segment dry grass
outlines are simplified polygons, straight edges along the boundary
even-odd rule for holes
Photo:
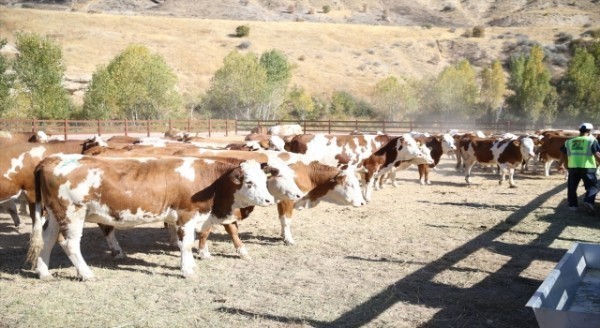
[[[375,193],[372,203],[362,208],[338,207],[322,203],[315,209],[298,212],[293,225],[297,246],[285,247],[278,235],[279,227],[275,207],[260,208],[241,226],[242,236],[253,259],[247,262],[236,258],[231,243],[221,227],[210,237],[214,261],[198,261],[199,279],[190,282],[179,277],[179,251],[167,245],[167,233],[156,224],[118,232],[118,237],[129,258],[116,262],[111,260],[100,230],[90,224],[84,231],[82,253],[101,281],[86,283],[74,281],[75,271],[61,249],[55,249],[51,259],[51,270],[58,278],[51,282],[39,281],[24,264],[30,225],[20,234],[13,231],[7,214],[0,215],[0,309],[0,321],[4,327],[124,327],[128,326],[293,327],[537,327],[533,314],[523,306],[573,241],[599,242],[600,218],[568,211],[565,204],[566,188],[562,176],[543,177],[531,174],[518,175],[516,189],[500,186],[491,174],[475,173],[473,186],[465,186],[463,176],[454,171],[452,161],[444,157],[438,170],[433,172],[431,187],[417,185],[417,171],[412,169],[399,175],[400,188],[387,187]]]
[[[390,75],[419,78],[437,73],[449,64],[472,53],[485,53],[488,58],[502,58],[503,43],[513,41],[516,34],[523,34],[544,44],[552,43],[554,34],[561,32],[577,35],[584,31],[583,27],[540,27],[486,28],[485,38],[464,39],[458,29],[454,34],[447,28],[431,28],[392,26],[376,26],[298,22],[273,22],[193,19],[150,16],[134,16],[34,10],[0,7],[0,35],[14,42],[14,33],[18,31],[33,32],[49,36],[61,44],[68,78],[90,77],[98,65],[105,65],[131,43],[144,44],[154,52],[162,55],[178,76],[180,92],[198,98],[207,88],[214,73],[222,64],[223,58],[245,40],[252,42],[248,50],[258,54],[273,48],[283,51],[295,66],[292,83],[305,88],[314,95],[328,97],[334,90],[344,90],[366,98],[378,81]],[[231,36],[241,23],[251,27],[250,37],[241,39]]]

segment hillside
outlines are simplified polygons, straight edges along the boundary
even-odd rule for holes
[[[564,50],[554,52],[556,35],[562,32],[578,38],[586,31],[600,26],[590,22],[600,22],[600,5],[594,1],[497,1],[492,3],[485,1],[334,1],[328,14],[321,12],[326,1],[298,1],[294,2],[258,0],[241,1],[122,1],[118,0],[26,2],[0,0],[0,35],[13,43],[15,31],[26,31],[47,35],[62,45],[68,85],[76,99],[81,99],[85,85],[98,65],[105,65],[129,44],[140,43],[163,56],[179,77],[179,88],[188,100],[197,99],[208,87],[212,76],[221,65],[225,55],[233,50],[259,52],[275,48],[285,53],[294,65],[292,84],[305,88],[314,95],[326,97],[336,90],[344,90],[366,98],[376,82],[389,75],[419,78],[433,74],[462,58],[467,58],[478,68],[497,58],[503,59],[537,42],[549,48],[553,73],[560,73],[567,59]],[[468,38],[462,34],[476,25],[486,26],[484,38]],[[231,36],[239,24],[248,24],[251,29],[250,37],[242,39]],[[381,19],[384,10],[388,11],[388,20]]]

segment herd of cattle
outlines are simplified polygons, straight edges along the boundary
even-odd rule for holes
[[[200,258],[210,258],[207,241],[213,225],[223,225],[231,237],[237,252],[242,258],[250,256],[238,234],[238,221],[249,216],[255,206],[276,205],[284,244],[295,244],[291,229],[294,209],[312,208],[322,201],[341,205],[364,206],[372,199],[373,193],[388,177],[395,186],[394,172],[416,164],[421,184],[429,184],[428,171],[437,165],[444,154],[456,156],[458,170],[464,170],[466,182],[470,184],[472,167],[476,164],[498,166],[501,184],[509,176],[509,186],[514,187],[514,171],[532,159],[544,162],[547,176],[553,160],[561,160],[560,148],[574,132],[557,130],[519,136],[508,133],[494,136],[456,132],[439,134],[407,133],[399,136],[354,133],[347,135],[303,134],[300,126],[284,125],[249,134],[242,143],[227,144],[210,139],[169,131],[161,138],[136,138],[125,136],[115,136],[105,140],[98,136],[82,141],[48,141],[43,133],[12,133],[0,131],[0,204],[10,215],[18,229],[20,220],[16,205],[20,201],[27,203],[33,226],[27,257],[42,279],[52,278],[49,268],[50,253],[56,241],[61,246],[83,280],[93,279],[94,275],[83,258],[79,247],[85,222],[97,223],[103,232],[112,256],[124,257],[113,230],[153,222],[163,222],[170,232],[171,240],[181,250],[181,272],[184,277],[194,277],[193,243],[198,236]]]

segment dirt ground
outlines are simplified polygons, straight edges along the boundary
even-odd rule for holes
[[[463,176],[455,171],[451,159],[443,158],[437,171],[432,172],[432,186],[418,185],[416,170],[412,168],[398,175],[399,188],[388,186],[374,194],[372,202],[360,209],[322,204],[313,209],[297,212],[292,228],[297,244],[286,247],[280,238],[276,207],[259,208],[241,225],[242,237],[253,259],[240,260],[223,228],[217,228],[210,239],[213,261],[198,261],[198,278],[189,281],[180,277],[178,250],[168,244],[168,234],[159,224],[121,231],[117,235],[127,256],[124,260],[112,260],[99,229],[92,225],[86,227],[82,241],[82,254],[100,280],[93,282],[78,282],[75,270],[62,250],[57,247],[51,256],[51,271],[55,276],[54,281],[40,281],[24,262],[31,228],[29,224],[18,234],[6,214],[0,214],[0,309],[0,326],[5,327],[233,327],[538,327],[532,312],[525,303],[574,241],[600,242],[600,218],[566,210],[566,183],[560,174],[545,177],[531,173],[517,175],[515,189],[498,184],[496,176],[490,173],[475,172],[472,186],[465,185]]]

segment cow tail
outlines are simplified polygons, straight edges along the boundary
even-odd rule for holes
[[[37,259],[43,247],[43,243],[42,228],[44,223],[42,219],[42,206],[41,183],[41,170],[39,164],[35,170],[34,174],[35,182],[35,213],[34,215],[32,232],[30,236],[30,242],[29,249],[27,255],[26,261],[32,264],[32,269],[36,269],[35,268],[37,264]]]

